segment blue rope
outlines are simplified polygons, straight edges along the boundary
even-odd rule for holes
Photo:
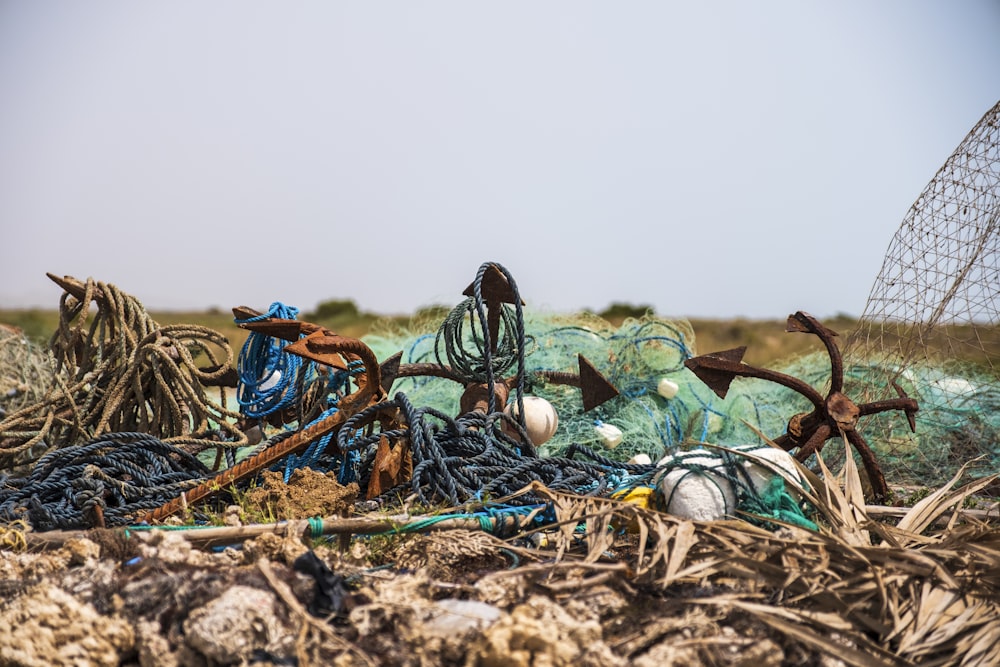
[[[309,467],[322,473],[321,466],[316,464],[324,453],[333,436],[332,432],[312,442],[300,455],[290,454],[285,460],[283,480],[287,485],[293,472],[298,468]],[[339,411],[336,406],[332,406],[304,427],[307,428]]]
[[[241,350],[238,361],[239,379],[237,389],[237,399],[244,415],[254,418],[260,418],[297,404],[300,398],[296,389],[300,381],[307,384],[315,375],[314,363],[284,352],[285,341],[257,332],[251,332]],[[274,301],[266,314],[246,319],[233,319],[238,324],[260,321],[270,318],[296,319],[299,309]]]

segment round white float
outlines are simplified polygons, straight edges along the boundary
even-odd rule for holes
[[[558,414],[550,402],[541,397],[529,396],[523,396],[525,428],[533,445],[539,446],[551,439],[558,427]],[[515,418],[517,417],[517,404],[516,400],[510,403],[505,410],[507,414]]]

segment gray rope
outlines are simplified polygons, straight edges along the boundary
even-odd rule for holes
[[[408,438],[413,461],[413,475],[409,483],[387,491],[374,504],[386,505],[412,493],[424,504],[447,502],[453,505],[511,495],[537,480],[550,489],[590,495],[608,495],[626,483],[640,483],[656,473],[656,466],[622,463],[603,457],[580,445],[573,445],[566,457],[545,457],[527,456],[520,450],[529,439],[520,424],[502,412],[490,414],[471,412],[454,419],[432,408],[414,408],[404,393],[397,393],[394,399],[371,407],[348,420],[338,434],[338,445],[342,451],[365,451],[360,478],[364,485],[372,474],[371,466],[378,441],[383,437],[392,442]],[[375,433],[349,441],[350,436],[376,421],[378,414],[398,409],[406,427]],[[531,504],[543,501],[529,494],[518,498],[516,504]],[[517,437],[508,436],[501,425],[506,425],[517,433]]]
[[[110,433],[82,445],[66,447],[43,456],[26,477],[0,476],[0,521],[26,520],[36,530],[89,528],[95,526],[98,507],[106,525],[128,525],[131,516],[140,511],[155,509],[204,480],[211,472],[197,458],[176,446],[144,433]]]

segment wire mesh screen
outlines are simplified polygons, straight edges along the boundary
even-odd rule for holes
[[[916,433],[911,434],[904,420],[890,414],[870,419],[863,429],[880,453],[887,476],[902,482],[939,483],[954,474],[961,465],[974,460],[973,473],[984,474],[1000,471],[1000,316],[1000,233],[1000,102],[977,123],[915,201],[892,240],[857,329],[850,336],[844,349],[857,390],[869,395],[895,393],[893,384],[920,401]]]

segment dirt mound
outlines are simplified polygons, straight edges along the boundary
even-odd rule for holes
[[[345,486],[338,483],[334,472],[320,473],[308,468],[300,468],[293,471],[286,485],[280,472],[262,471],[260,486],[247,491],[247,500],[263,514],[277,520],[283,520],[319,516],[345,516],[351,513],[360,491],[356,482]]]

